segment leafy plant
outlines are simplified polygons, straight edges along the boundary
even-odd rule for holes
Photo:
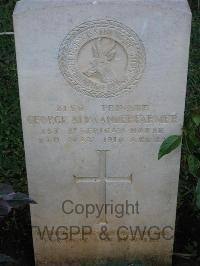
[[[129,265],[130,266],[146,266],[143,264],[144,263],[139,260],[134,260],[136,261],[132,261],[134,262]]]
[[[158,155],[158,159],[160,159],[165,155],[171,152],[178,147],[181,143],[182,137],[178,135],[173,135],[164,140],[160,147],[160,149]]]
[[[200,217],[200,114],[197,109],[192,111],[192,112],[186,115],[185,127],[184,127],[182,136],[174,135],[170,136],[164,140],[160,147],[158,155],[158,159],[160,159],[167,154],[171,152],[181,145],[183,141],[182,158],[182,172],[184,172],[184,178],[182,184],[184,184],[184,188],[182,185],[179,189],[184,192],[180,201],[184,201],[183,197],[190,195],[193,211],[193,217]],[[199,246],[198,248],[198,242],[190,240],[185,247],[185,250],[190,253],[190,256],[195,256],[198,258],[199,254],[198,253]]]
[[[12,265],[16,263],[15,260],[14,260],[10,257],[0,253],[0,265],[4,266],[3,265],[5,266],[5,264],[8,265]]]
[[[187,247],[186,245],[186,250],[191,254],[195,256],[197,255],[197,251],[198,245],[196,241],[192,241],[191,243],[188,243]]]
[[[11,185],[7,184],[0,183],[0,222],[13,210],[11,209],[16,209],[20,207],[24,206],[31,203],[34,204],[36,204],[36,202],[29,198],[26,194],[18,192],[14,192],[14,191]],[[11,264],[15,263],[15,261],[11,258],[10,257],[3,254],[0,254],[0,265]]]
[[[13,208],[18,208],[27,204],[33,203],[31,204],[36,204],[36,202],[29,198],[26,194],[18,192],[16,194],[13,190],[12,186],[7,184],[1,184],[0,182],[0,221],[7,215],[8,215]]]
[[[195,194],[194,196],[196,201],[196,205],[200,210],[200,135],[199,137],[200,131],[200,113],[194,112],[191,116],[192,119],[190,119],[183,131],[183,136],[175,135],[170,136],[164,140],[160,147],[158,155],[158,159],[161,159],[164,155],[168,154],[180,146],[182,140],[182,138],[184,142],[186,147],[186,154],[185,156],[188,167],[188,170],[191,175],[195,177],[197,182]]]

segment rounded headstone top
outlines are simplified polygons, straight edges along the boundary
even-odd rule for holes
[[[163,8],[168,8],[174,11],[180,12],[187,13],[191,14],[190,8],[187,0],[83,0],[70,0],[42,0],[44,1],[38,0],[22,0],[17,2],[14,12],[14,16],[24,12],[48,8],[62,7],[74,5],[88,5],[95,6],[101,4],[107,4],[116,5],[123,4],[121,5],[130,4],[135,4],[143,6],[147,6]]]

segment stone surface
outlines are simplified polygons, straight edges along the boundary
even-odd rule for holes
[[[29,189],[30,196],[39,203],[31,208],[36,265],[78,265],[83,261],[127,258],[134,266],[134,260],[139,259],[147,265],[171,265],[171,255],[173,247],[173,236],[175,221],[180,158],[180,148],[158,161],[158,149],[164,138],[173,134],[181,134],[184,112],[191,16],[187,1],[152,1],[146,0],[136,1],[97,1],[37,1],[25,0],[17,3],[14,15],[14,22],[22,117]]]

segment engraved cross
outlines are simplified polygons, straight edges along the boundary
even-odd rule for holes
[[[97,151],[99,155],[99,169],[98,176],[96,177],[82,177],[74,176],[76,183],[96,183],[100,182],[104,184],[104,189],[103,194],[104,202],[106,205],[107,199],[107,183],[119,182],[120,183],[132,183],[133,175],[131,174],[127,177],[108,177],[107,174],[107,152],[109,152],[109,150],[97,150]],[[104,222],[107,223],[106,216],[104,218]]]

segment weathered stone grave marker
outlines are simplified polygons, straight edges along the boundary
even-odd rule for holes
[[[97,177],[80,177],[74,176],[77,183],[81,182],[85,183],[84,182],[92,183],[90,182],[103,182],[104,186],[104,187],[101,193],[102,193],[104,200],[103,199],[104,204],[107,204],[107,189],[106,185],[107,183],[118,182],[125,182],[132,183],[132,175],[131,173],[129,177],[107,177],[107,171],[106,167],[107,163],[107,152],[109,152],[109,150],[97,150],[97,151],[99,154],[99,176]],[[107,223],[106,214],[103,220],[103,221],[103,222]]]
[[[78,265],[86,261],[93,261],[99,259],[128,259],[134,266],[134,261],[140,261],[147,265],[171,265],[180,161],[180,149],[158,161],[159,146],[166,137],[173,134],[180,134],[183,123],[186,86],[191,14],[186,0],[139,0],[95,0],[62,0],[54,1],[22,0],[17,3],[14,14],[14,24],[22,117],[29,189],[30,195],[38,204],[31,207],[31,211],[36,265]]]

